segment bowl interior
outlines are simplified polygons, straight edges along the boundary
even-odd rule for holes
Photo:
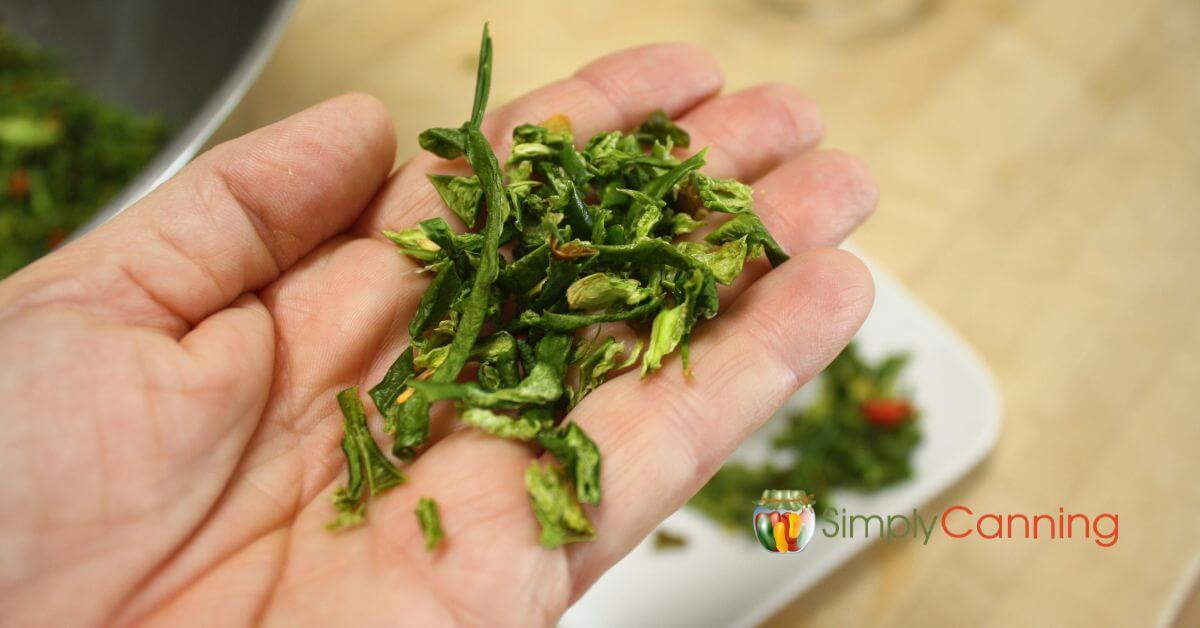
[[[9,0],[0,5],[0,18],[11,30],[34,41],[52,53],[81,84],[110,101],[119,103],[141,113],[160,113],[174,132],[180,131],[198,113],[252,45],[277,2],[273,0],[209,0],[203,3],[185,0],[106,0],[102,2],[79,2],[75,0]]]

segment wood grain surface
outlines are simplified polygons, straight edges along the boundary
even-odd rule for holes
[[[984,512],[1119,512],[1120,540],[1110,550],[1079,541],[948,541],[877,545],[775,616],[770,625],[1147,625],[1172,623],[1200,567],[1200,394],[1200,288],[1200,4],[1192,0],[1103,1],[781,0],[428,2],[303,0],[275,55],[217,137],[232,137],[343,91],[364,90],[382,98],[396,118],[402,159],[416,152],[415,135],[425,127],[458,123],[465,116],[480,23],[490,19],[496,43],[494,104],[566,74],[593,57],[622,47],[664,39],[697,41],[720,58],[731,89],[765,81],[785,81],[806,90],[825,110],[829,144],[858,153],[871,165],[882,190],[880,210],[854,239],[959,330],[983,355],[1001,382],[1006,420],[999,446],[984,465],[926,509],[929,514],[958,502]]]

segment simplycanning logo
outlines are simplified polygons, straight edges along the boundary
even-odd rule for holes
[[[1098,547],[1107,548],[1115,545],[1119,538],[1119,517],[1117,513],[1101,513],[1093,516],[1081,513],[1068,513],[1060,506],[1057,513],[1017,513],[977,512],[966,505],[953,505],[927,519],[915,509],[908,515],[851,514],[845,509],[826,508],[822,513],[822,534],[828,538],[883,538],[888,542],[904,538],[920,539],[927,546],[932,536],[940,532],[952,540],[1032,540],[1039,541],[1092,540]]]
[[[1119,540],[1119,514],[1114,512],[1092,515],[1068,512],[1060,506],[1056,513],[1015,513],[979,512],[959,503],[927,518],[915,509],[909,514],[855,514],[844,509],[826,508],[821,515],[821,534],[827,538],[882,538],[889,542],[901,539],[919,540],[926,546],[934,535],[942,534],[953,540],[1015,540],[1054,541],[1089,540],[1102,548],[1112,548]],[[753,524],[756,538],[771,553],[795,553],[803,550],[815,534],[816,526],[812,496],[800,491],[767,490],[754,510]]]

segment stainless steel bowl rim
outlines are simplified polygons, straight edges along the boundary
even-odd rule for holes
[[[258,76],[282,34],[295,7],[296,0],[283,0],[274,6],[245,53],[221,84],[208,98],[202,107],[145,168],[87,222],[72,233],[71,239],[77,238],[107,221],[172,177],[193,158],[232,111]]]

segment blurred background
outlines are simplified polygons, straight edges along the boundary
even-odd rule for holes
[[[1089,543],[879,543],[775,615],[769,625],[1021,625],[1200,625],[1196,583],[1200,570],[1200,421],[1197,417],[1200,337],[1200,203],[1200,4],[1193,0],[1017,1],[874,0],[494,1],[301,0],[260,75],[211,141],[232,138],[344,91],[366,91],[386,102],[398,129],[400,161],[415,153],[420,129],[459,124],[472,86],[479,25],[490,20],[496,47],[492,102],[499,104],[618,48],[662,40],[698,41],[721,61],[731,90],[770,80],[803,88],[824,110],[828,145],[859,153],[872,168],[883,194],[879,211],[853,240],[949,322],[980,352],[998,379],[1006,410],[1000,443],[985,463],[923,510],[931,514],[961,502],[1000,512],[1117,512],[1121,519],[1120,542],[1106,550]],[[178,65],[184,76],[195,64],[185,59]]]

